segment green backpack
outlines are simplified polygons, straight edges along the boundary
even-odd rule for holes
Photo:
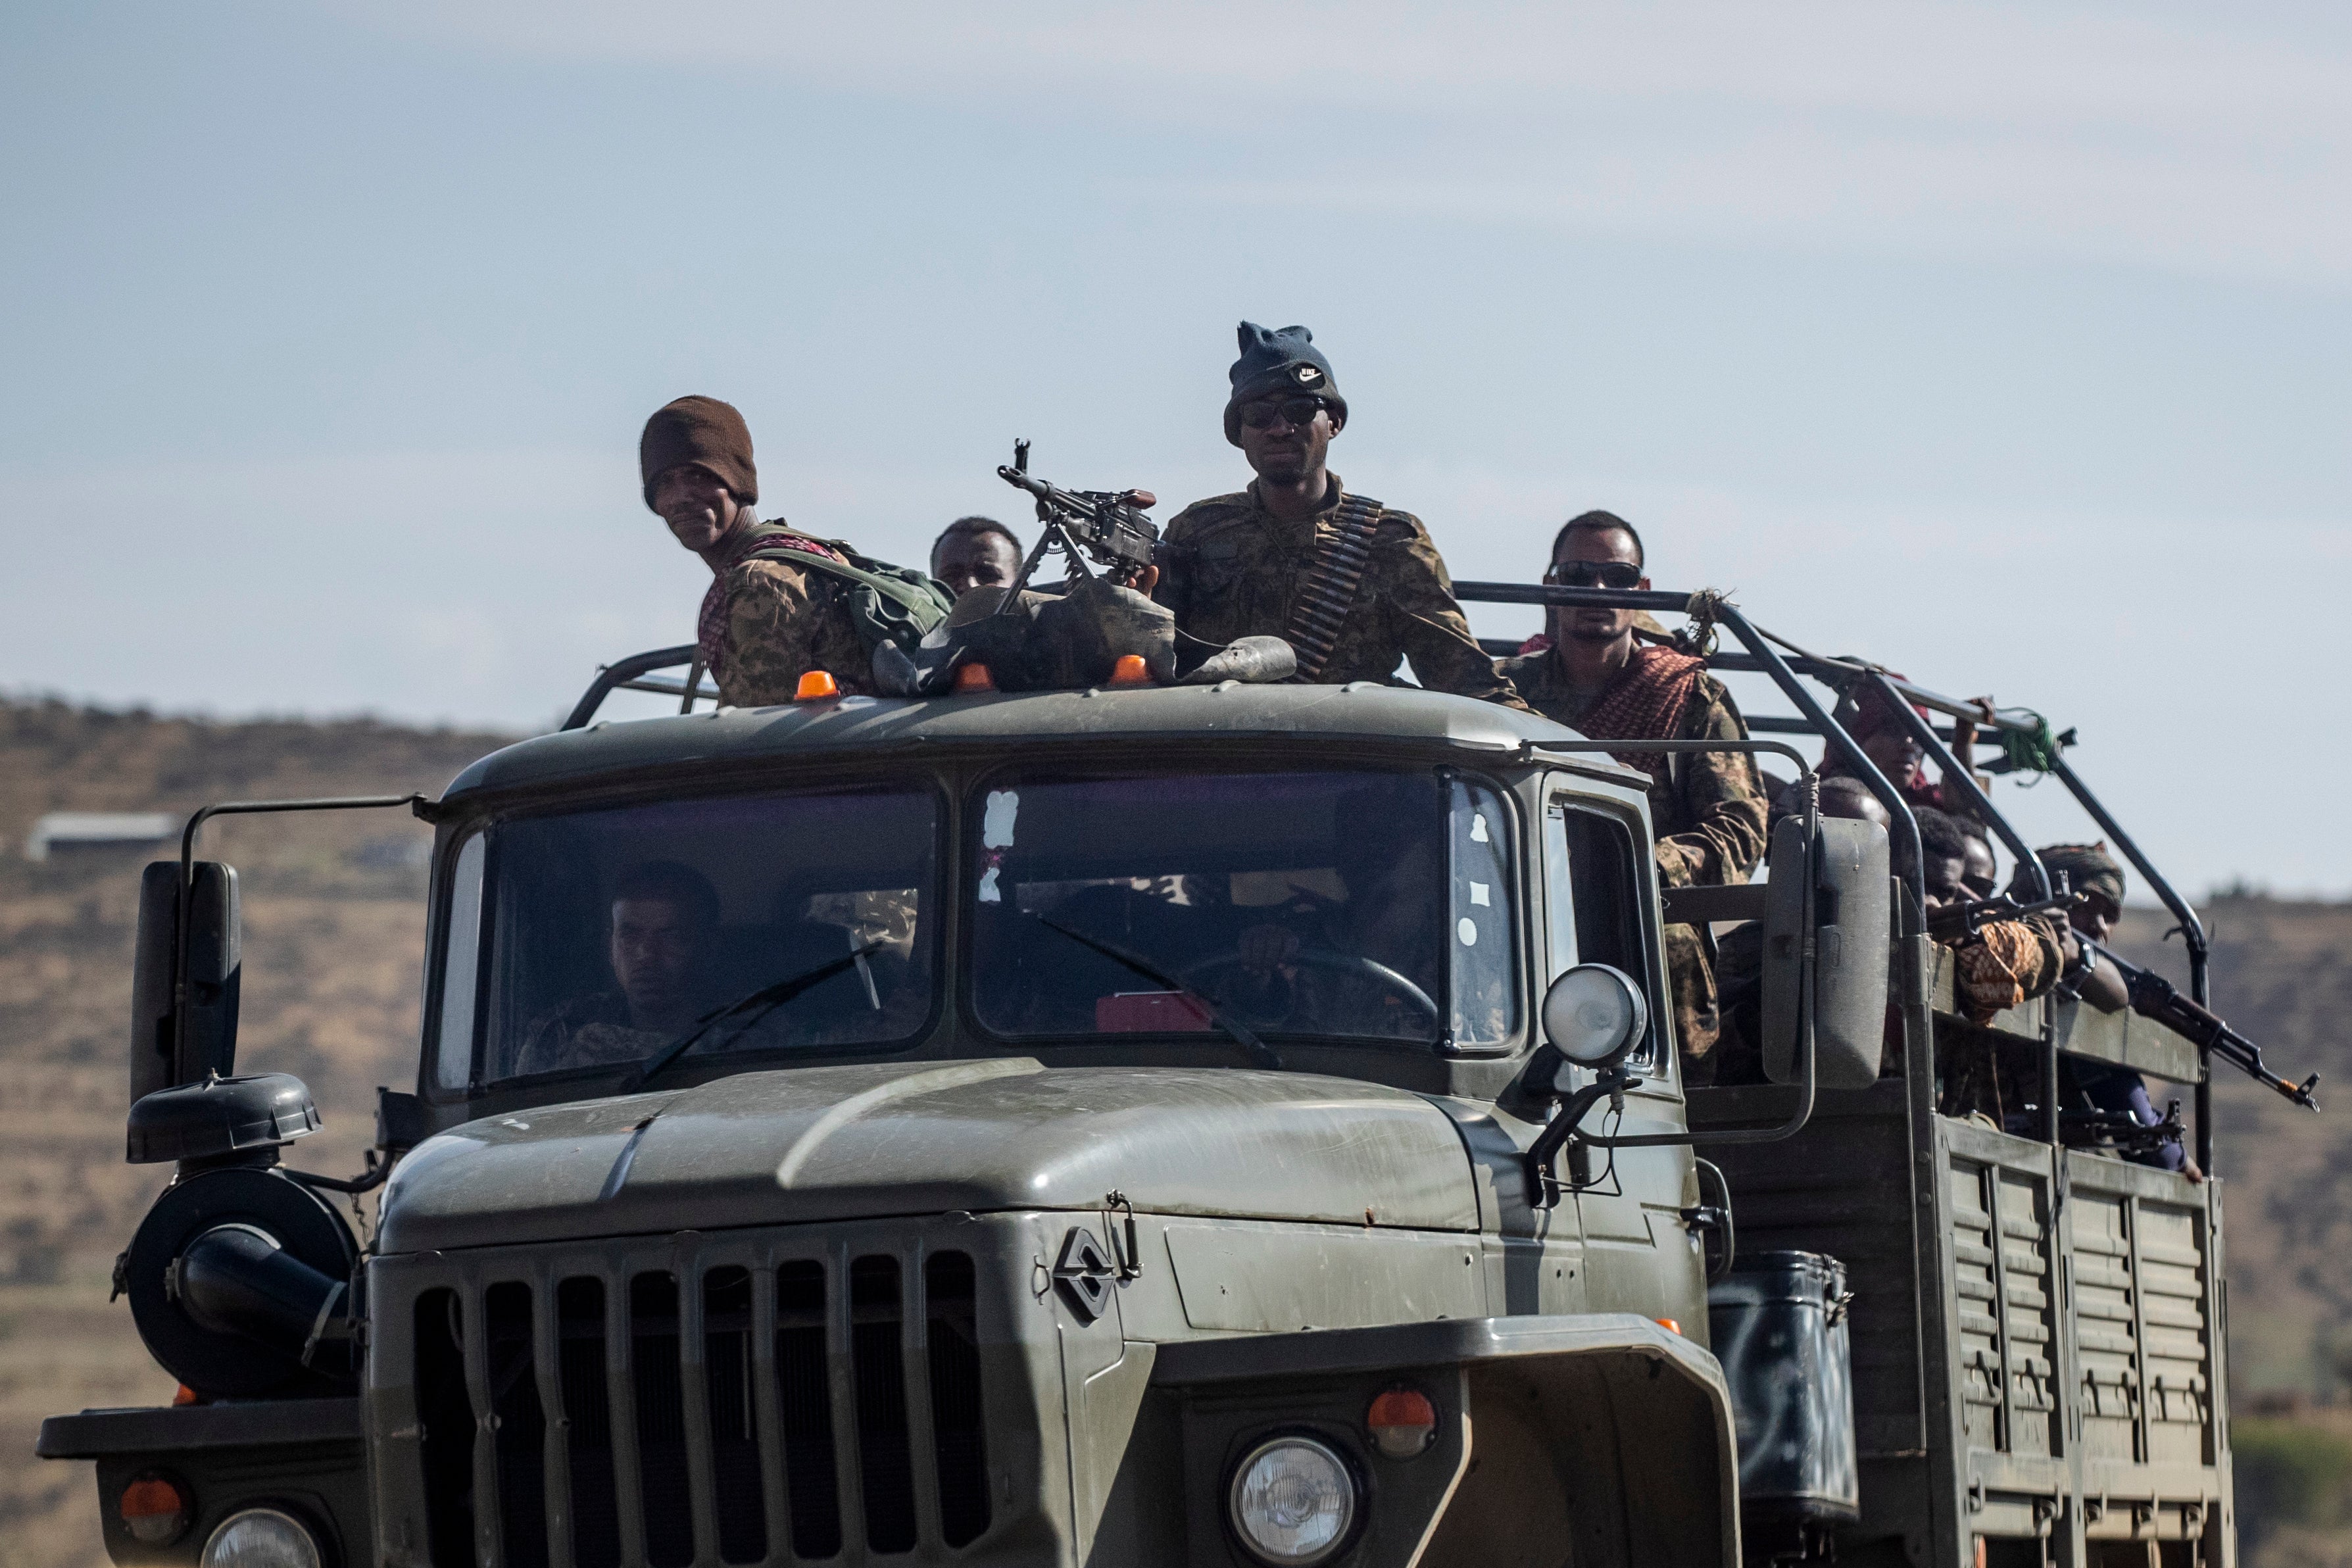
[[[849,584],[850,615],[867,655],[887,640],[910,654],[928,633],[944,620],[955,601],[947,589],[926,573],[867,557],[840,541],[823,539],[789,527],[763,523],[753,535],[760,540],[787,536],[811,541],[846,558],[845,562],[786,545],[754,549],[742,559],[777,561],[824,573]]]

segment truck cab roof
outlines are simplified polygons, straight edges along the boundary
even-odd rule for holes
[[[480,759],[454,779],[446,798],[530,789],[689,763],[707,766],[950,748],[1118,742],[1176,746],[1208,742],[1319,746],[1362,742],[1470,752],[1528,761],[1532,746],[1582,742],[1579,733],[1538,714],[1449,694],[1363,681],[1335,687],[1224,683],[1204,687],[1104,689],[906,700],[852,697],[759,709],[721,709],[690,715],[597,723],[520,742]],[[1644,788],[1647,777],[1597,752],[1558,762]]]

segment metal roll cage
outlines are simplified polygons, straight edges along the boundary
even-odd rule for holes
[[[2046,898],[2052,883],[2039,858],[1947,747],[1956,729],[1938,729],[1916,710],[1918,707],[1981,728],[2035,735],[2044,732],[2042,720],[2023,710],[1995,710],[1989,718],[1978,705],[1948,697],[1865,662],[1815,656],[1755,626],[1737,607],[1709,596],[1706,610],[1747,651],[1706,655],[1712,670],[1766,674],[1799,710],[1798,716],[1759,715],[1747,720],[1753,733],[1815,734],[1885,808],[1895,827],[1908,899],[1898,900],[1898,935],[1925,943],[1924,888],[1916,821],[1906,800],[1801,682],[1810,677],[1848,698],[1873,689],[1981,820],[1999,836]],[[2188,952],[2191,997],[2209,1005],[2209,938],[2197,914],[2063,756],[2063,742],[2048,745],[2049,773],[2060,781],[2174,917]],[[1454,583],[1455,597],[1462,602],[1627,609],[1689,616],[1698,614],[1697,595],[1474,581]],[[1905,1006],[1906,1072],[1916,1082],[1932,1073],[1931,1018]],[[2209,1062],[2205,1077],[2193,1086],[2199,1163],[2209,1174],[2213,1170]],[[2056,1094],[2045,1092],[2043,1141],[2058,1142]],[[2044,1079],[2055,1090],[2057,1051],[2053,1035],[2045,1029]]]
[[[636,654],[599,668],[595,679],[558,729],[566,731],[584,728],[593,721],[607,697],[614,690],[637,690],[682,699],[679,712],[688,712],[701,691],[701,677],[705,674],[697,645],[685,645]],[[656,677],[654,671],[688,666],[688,674],[684,679],[666,679]]]

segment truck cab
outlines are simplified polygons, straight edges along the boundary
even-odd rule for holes
[[[1658,886],[1644,774],[1544,718],[1411,688],[1222,684],[800,703],[596,722],[602,689],[659,665],[648,655],[593,690],[572,726],[484,757],[418,811],[436,825],[423,1043],[414,1089],[384,1093],[375,1172],[343,1183],[289,1166],[315,1112],[293,1079],[234,1073],[234,875],[187,857],[158,879],[134,1037],[133,1156],[180,1162],[122,1276],[146,1342],[194,1403],[52,1418],[41,1451],[95,1459],[109,1546],[118,1563],[552,1568],[822,1563],[1295,1565],[1738,1563],[1762,1562],[2231,1562],[2218,1321],[2218,1199],[2180,1179],[1936,1114],[1936,1053],[1950,993],[1877,827],[1801,814],[1778,831],[1769,880],[1697,893]],[[1769,1084],[1702,1089],[1683,1081],[1662,934],[1762,921]],[[2042,1011],[1998,1027],[2133,1060],[2123,1026]],[[327,1194],[382,1180],[377,1229],[359,1246]]]
[[[364,1347],[340,1382],[278,1352],[285,1382],[173,1413],[188,1425],[263,1402],[345,1411],[348,1477],[240,1472],[235,1446],[111,1458],[109,1477],[170,1458],[200,1517],[163,1553],[110,1531],[123,1561],[192,1561],[207,1531],[254,1498],[299,1519],[327,1558],[404,1564],[840,1562],[1726,1562],[1738,1554],[1729,1395],[1706,1344],[1706,1283],[1693,1156],[1680,1144],[1612,1150],[1601,1181],[1532,1194],[1526,1159],[1559,1093],[1593,1077],[1555,1056],[1532,1087],[1548,987],[1577,966],[1606,965],[1633,990],[1612,1130],[1675,1134],[1684,1129],[1642,776],[1593,753],[1543,753],[1574,733],[1495,705],[1369,685],[1072,691],[902,702],[852,699],[593,726],[511,746],[467,770],[439,800],[422,1070],[361,1279]],[[672,1057],[632,942],[673,948],[672,1011],[709,1021]]]

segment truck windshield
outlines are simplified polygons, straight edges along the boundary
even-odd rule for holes
[[[937,853],[937,806],[929,792],[878,789],[671,801],[499,821],[460,847],[446,927],[453,933],[442,986],[436,1080],[443,1087],[640,1063],[730,1005],[841,960],[840,971],[772,1005],[760,1000],[709,1023],[692,1054],[806,1053],[911,1039],[932,1012],[933,944],[928,924]]]
[[[1026,776],[992,781],[973,803],[970,987],[977,1019],[993,1033],[1014,1037],[1218,1032],[1209,1003],[1265,1037],[1339,1037],[1478,1045],[1507,1041],[1517,1027],[1508,817],[1499,795],[1483,784],[1433,774],[1324,772],[1082,779]]]

